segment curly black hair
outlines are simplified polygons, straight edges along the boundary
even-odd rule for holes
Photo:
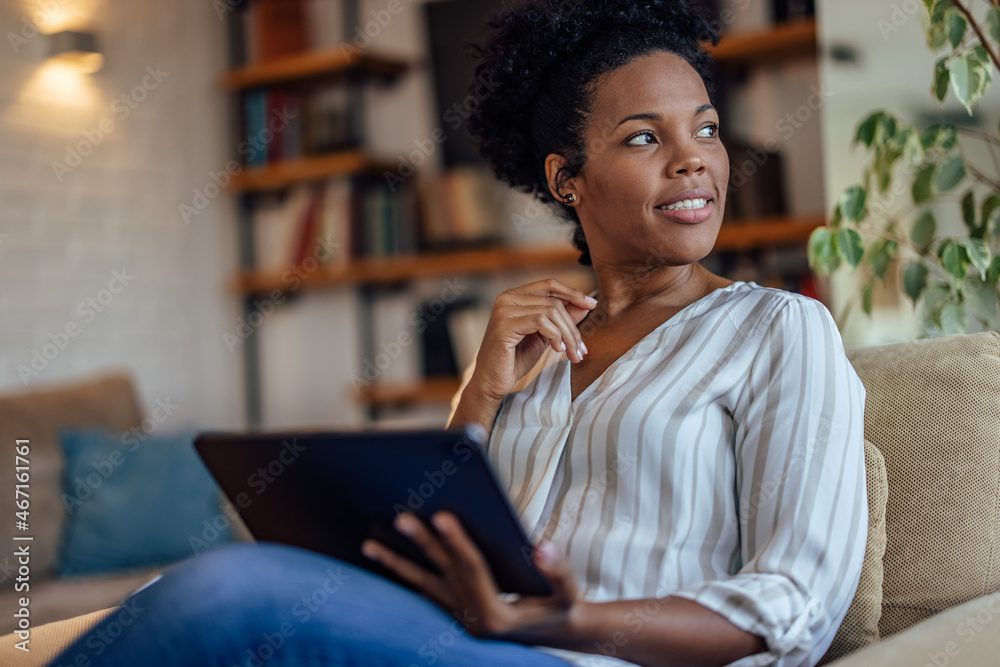
[[[576,210],[557,201],[550,192],[544,166],[545,157],[554,152],[565,157],[568,165],[560,172],[560,182],[577,175],[586,164],[584,134],[593,105],[595,79],[642,56],[661,51],[674,53],[687,61],[701,77],[713,102],[715,93],[713,61],[702,47],[702,42],[719,43],[719,33],[702,5],[688,0],[524,0],[489,17],[486,38],[472,48],[477,79],[491,81],[492,92],[469,118],[468,129],[498,178],[518,190],[556,207],[561,217],[575,224],[573,242],[581,251],[580,264],[591,265],[590,254]]]

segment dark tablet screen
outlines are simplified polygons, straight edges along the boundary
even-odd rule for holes
[[[448,510],[457,515],[486,558],[501,591],[526,595],[548,595],[551,589],[531,560],[533,548],[471,431],[441,431],[250,434],[202,434],[194,441],[197,451],[255,538],[314,550],[398,581],[398,577],[361,555],[360,544],[372,536],[429,569],[434,569],[409,539],[396,532],[391,523],[400,511],[409,511],[426,520],[437,511]]]

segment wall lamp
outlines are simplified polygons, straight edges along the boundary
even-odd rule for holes
[[[50,45],[50,56],[54,59],[68,63],[86,73],[95,73],[103,67],[104,61],[104,56],[98,48],[96,38],[93,33],[67,30],[49,35]]]

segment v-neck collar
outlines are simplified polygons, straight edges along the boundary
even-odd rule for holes
[[[569,367],[563,375],[563,384],[565,388],[571,410],[583,399],[596,390],[608,374],[619,365],[635,356],[641,348],[645,347],[646,342],[665,329],[681,323],[698,314],[698,306],[724,292],[731,292],[743,285],[757,285],[753,282],[735,281],[730,284],[712,291],[684,307],[644,336],[620,356],[609,364],[607,368],[573,399],[572,392],[572,365],[565,352],[561,353],[563,358],[557,363],[569,363]]]

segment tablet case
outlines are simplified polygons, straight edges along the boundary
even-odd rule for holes
[[[532,561],[533,548],[485,456],[473,430],[431,431],[291,433],[279,434],[200,434],[194,447],[255,538],[313,550],[364,568],[405,585],[396,575],[361,554],[360,545],[366,538],[375,538],[428,569],[437,571],[418,548],[391,525],[398,512],[409,511],[427,522],[437,510],[453,511],[482,551],[502,592],[530,595],[549,595],[552,589]]]

